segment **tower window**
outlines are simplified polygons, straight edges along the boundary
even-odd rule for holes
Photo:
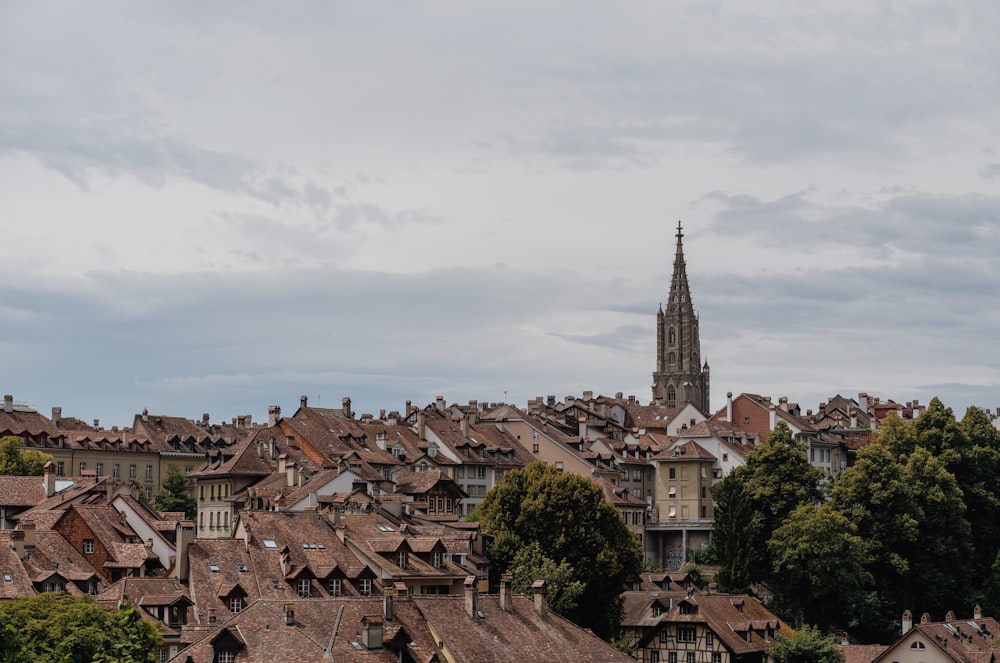
[[[673,345],[676,341],[675,332],[673,328],[671,328],[668,333],[668,340],[669,344]]]
[[[667,391],[667,407],[676,407],[676,391],[674,385],[669,385]]]

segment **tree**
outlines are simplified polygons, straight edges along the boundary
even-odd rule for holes
[[[742,591],[752,582],[768,581],[773,573],[767,541],[798,506],[818,503],[821,499],[820,483],[823,472],[809,463],[806,445],[794,440],[791,431],[783,421],[779,421],[765,442],[747,456],[745,465],[733,471],[713,492],[716,500],[714,537],[721,567],[719,585],[729,591]]]
[[[575,607],[562,614],[579,625],[589,628],[605,640],[611,640],[619,629],[622,606],[620,594],[627,581],[633,579],[641,571],[642,553],[638,540],[625,524],[619,512],[606,500],[600,487],[588,478],[566,473],[540,463],[533,463],[523,469],[508,472],[503,481],[489,492],[479,508],[480,524],[483,532],[493,538],[488,550],[494,569],[494,583],[500,573],[511,572],[516,561],[523,562],[525,557],[516,557],[524,548],[534,545],[541,556],[560,568],[565,564],[572,570],[572,579],[584,586]]]
[[[857,534],[853,523],[829,504],[819,506],[804,505],[795,510],[774,533],[768,543],[772,559],[774,583],[779,604],[787,607],[797,628],[807,621],[826,628],[834,624],[845,615],[854,614],[857,607],[863,604],[873,580],[867,569],[867,545]]]
[[[178,512],[183,511],[188,519],[195,519],[197,511],[197,502],[190,493],[188,478],[176,465],[170,465],[167,472],[167,476],[162,485],[160,490],[154,497],[154,507],[161,512]]]
[[[516,553],[508,570],[513,577],[512,589],[514,593],[532,595],[532,584],[539,579],[544,579],[547,584],[546,602],[549,607],[559,614],[564,615],[572,613],[578,606],[580,597],[585,589],[584,583],[575,578],[574,570],[564,559],[561,563],[557,563],[543,554],[537,542],[533,542]]]
[[[41,475],[45,464],[52,460],[52,456],[33,449],[23,449],[21,438],[14,436],[6,436],[0,439],[0,475],[29,476]]]
[[[831,637],[825,636],[815,627],[807,626],[800,629],[790,638],[779,635],[778,642],[769,652],[771,661],[775,663],[842,663],[844,659],[842,651]]]
[[[0,622],[3,626],[0,636],[0,660],[11,663],[25,661],[44,663],[89,663],[96,660],[120,663],[151,663],[155,661],[155,647],[163,641],[155,626],[145,620],[133,609],[127,606],[117,611],[101,609],[90,596],[74,596],[47,593],[35,596],[18,598],[8,602],[0,602]]]

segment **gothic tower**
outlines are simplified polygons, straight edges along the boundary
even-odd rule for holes
[[[672,407],[683,407],[688,401],[705,414],[709,414],[710,399],[709,390],[709,368],[707,360],[702,367],[700,359],[699,321],[691,300],[682,243],[682,227],[678,221],[676,249],[672,279],[666,309],[661,305],[657,315],[657,359],[652,388],[653,402]]]

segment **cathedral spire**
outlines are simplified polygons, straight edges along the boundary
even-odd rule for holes
[[[678,220],[673,271],[667,303],[657,314],[657,362],[653,377],[653,401],[672,407],[681,407],[689,402],[706,414],[709,409],[709,382],[707,362],[703,368],[700,361],[699,321],[694,309],[689,286],[683,249],[683,225]]]

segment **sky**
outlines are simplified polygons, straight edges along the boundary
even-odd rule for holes
[[[293,413],[302,394],[319,407],[337,407],[349,396],[356,413],[403,410],[406,402],[525,402],[535,396],[625,393],[649,401],[655,358],[655,315],[669,288],[677,223],[683,222],[687,270],[711,378],[712,408],[723,408],[727,392],[787,396],[807,410],[837,393],[925,403],[937,395],[961,417],[968,405],[1000,408],[1000,265],[1000,4],[992,0],[783,2],[642,1],[302,2],[53,2],[0,2],[0,390],[44,412],[126,427],[138,412],[226,421],[244,413],[263,421],[271,404]]]

